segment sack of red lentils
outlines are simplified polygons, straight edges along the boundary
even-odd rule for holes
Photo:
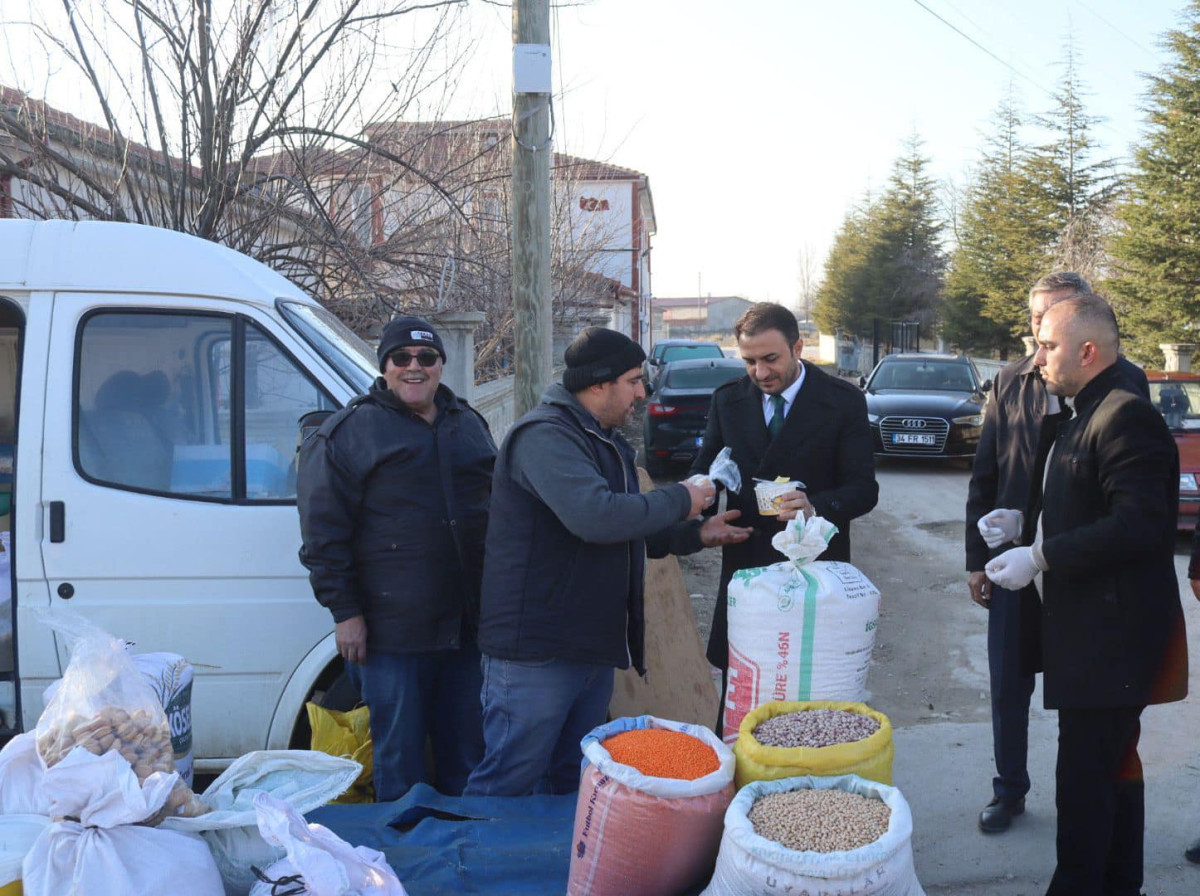
[[[711,872],[721,840],[725,814],[733,794],[734,757],[731,750],[707,727],[644,716],[618,719],[592,730],[581,742],[584,760],[576,812],[567,896],[656,896],[683,891],[702,883]]]
[[[851,775],[832,777],[802,777],[753,782],[740,789],[725,814],[724,831],[712,880],[700,896],[744,896],[749,893],[852,893],[867,896],[925,896],[915,873],[911,846],[912,816],[906,800],[897,788]]]

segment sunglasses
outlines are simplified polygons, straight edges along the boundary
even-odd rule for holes
[[[389,357],[394,365],[399,368],[408,368],[414,356],[421,367],[428,368],[435,366],[440,359],[439,353],[433,350],[425,349],[413,353],[401,350],[391,353]]]

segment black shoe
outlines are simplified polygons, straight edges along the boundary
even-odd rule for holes
[[[1200,840],[1198,840],[1185,851],[1184,856],[1187,861],[1196,864],[1200,864]]]
[[[986,833],[996,833],[1005,831],[1010,827],[1013,817],[1023,814],[1025,807],[1025,801],[1023,797],[1013,801],[1003,801],[998,798],[993,799],[979,815],[979,829]]]

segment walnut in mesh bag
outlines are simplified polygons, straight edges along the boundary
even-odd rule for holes
[[[70,712],[62,721],[48,728],[36,738],[38,751],[47,767],[53,767],[78,746],[97,756],[116,751],[128,762],[141,783],[155,772],[171,773],[175,771],[169,726],[162,715],[157,723],[150,712],[140,709],[129,712],[117,706],[104,706],[92,717]],[[210,811],[181,779],[172,790],[161,813],[143,823],[155,824],[170,815],[193,817]]]

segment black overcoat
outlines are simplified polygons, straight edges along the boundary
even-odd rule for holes
[[[1044,491],[1030,513],[1040,510],[1044,553],[1048,568],[1043,576],[1041,625],[1045,707],[1053,709],[1133,707],[1181,700],[1187,693],[1186,635],[1174,564],[1179,475],[1178,451],[1163,418],[1148,400],[1130,391],[1119,370],[1111,366],[1088,383],[1074,399],[1076,418],[1059,423],[1058,434],[1045,468]]]
[[[770,545],[771,537],[785,526],[774,517],[759,515],[754,491],[755,479],[772,480],[780,476],[803,482],[816,513],[834,523],[840,529],[820,559],[850,561],[850,520],[869,512],[878,502],[878,488],[874,471],[872,438],[868,423],[865,398],[859,389],[805,362],[805,379],[777,437],[772,440],[767,430],[760,391],[747,376],[724,385],[715,391],[702,445],[691,472],[707,472],[715,455],[728,445],[742,477],[741,493],[727,495],[727,508],[742,511],[735,525],[754,526],[755,534],[745,542],[724,546],[718,596],[707,651],[710,663],[722,669],[727,666],[727,620],[726,597],[729,582],[736,570],[767,565],[787,559]]]

